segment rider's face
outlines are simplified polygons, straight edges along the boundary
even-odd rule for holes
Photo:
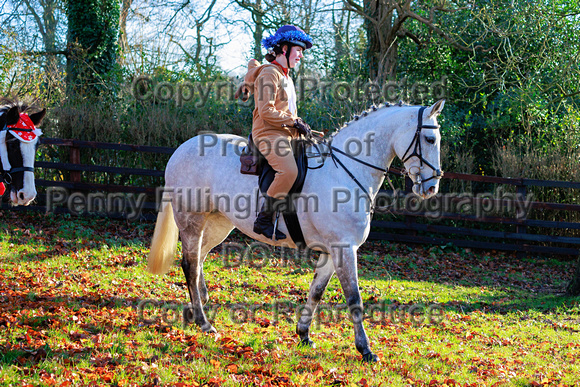
[[[288,68],[294,68],[300,61],[302,57],[303,59],[303,48],[299,46],[293,46],[290,53]]]

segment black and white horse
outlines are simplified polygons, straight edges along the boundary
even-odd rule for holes
[[[0,155],[2,171],[0,177],[0,192],[4,192],[5,186],[9,187],[11,204],[16,205],[28,205],[34,200],[37,194],[34,175],[34,163],[39,137],[42,133],[36,126],[40,124],[46,113],[45,109],[37,113],[29,115],[25,112],[29,109],[24,105],[19,105],[11,102],[0,106]]]

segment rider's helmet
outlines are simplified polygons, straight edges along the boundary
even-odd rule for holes
[[[281,54],[283,45],[289,45],[286,54],[287,63],[289,63],[289,57],[292,46],[300,46],[305,50],[311,48],[313,44],[312,38],[299,27],[291,25],[286,25],[281,27],[272,35],[262,40],[262,45],[267,49],[270,56],[274,58],[276,54]],[[274,60],[270,60],[267,55],[266,60],[267,58],[270,62]]]

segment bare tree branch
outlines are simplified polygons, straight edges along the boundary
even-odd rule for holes
[[[38,15],[35,10],[31,5],[29,0],[23,0],[28,9],[31,13],[36,22],[39,31],[44,38],[46,35],[45,29],[41,18]]]
[[[184,8],[190,4],[190,0],[186,0],[174,13],[173,15],[167,23],[164,29],[163,28],[163,32],[166,32],[169,27],[177,16]],[[213,3],[212,6],[213,8]]]
[[[421,16],[415,8],[420,7],[420,3],[413,2],[413,0],[362,0],[363,6],[356,0],[343,0],[344,8],[362,17],[365,22],[364,24],[368,39],[367,54],[367,61],[370,71],[371,78],[382,81],[385,76],[393,77],[396,70],[399,40],[408,38],[420,46],[428,43],[431,32],[443,39],[448,45],[457,49],[468,52],[480,51],[487,52],[493,49],[477,45],[463,44],[456,39],[454,34],[444,30],[436,21],[437,12],[450,14],[471,9],[469,5],[452,9],[445,7],[445,0],[425,10],[428,16]],[[425,26],[429,32],[427,39],[423,38],[404,27],[409,20],[414,20]]]

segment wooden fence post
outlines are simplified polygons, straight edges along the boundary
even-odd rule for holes
[[[516,200],[526,200],[527,192],[527,186],[523,184],[516,185]],[[525,234],[527,231],[527,225],[518,224],[516,227],[516,234]],[[525,251],[519,250],[516,254],[518,259],[527,258],[528,254]],[[519,220],[524,220],[527,218],[527,214],[523,213],[523,214],[516,213],[516,218],[519,222]],[[520,244],[524,244],[524,241],[520,241]]]
[[[74,145],[70,147],[69,162],[74,165],[80,165],[80,148]],[[81,181],[81,171],[70,171],[70,178],[71,182],[78,183],[82,182]]]

